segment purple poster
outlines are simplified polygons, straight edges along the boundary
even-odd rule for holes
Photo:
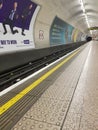
[[[0,0],[0,51],[1,53],[7,51],[5,52],[19,50],[24,49],[28,49],[36,47],[34,45],[33,34],[33,30],[34,22],[40,7],[35,3],[29,0]]]

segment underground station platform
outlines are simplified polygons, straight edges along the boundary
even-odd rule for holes
[[[9,89],[3,90],[0,94],[0,130],[98,130],[98,45],[97,41],[95,42],[91,41],[59,59],[53,63],[52,63],[34,75],[30,75],[29,78],[16,84],[18,85],[12,85],[15,87]]]

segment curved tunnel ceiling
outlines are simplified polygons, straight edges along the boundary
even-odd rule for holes
[[[88,28],[96,26],[98,26],[98,0],[74,0],[72,3],[72,0],[60,0],[63,1],[63,5],[65,1],[65,4],[65,11],[69,10],[69,13],[70,11],[68,18],[67,16],[67,20],[73,24],[77,27],[84,32],[87,32],[88,30]],[[89,32],[92,33],[92,31]],[[68,1],[68,4],[66,4],[67,3]]]
[[[75,27],[79,29],[83,32],[92,34],[94,31],[92,30],[88,32],[88,28],[95,27],[93,26],[98,26],[98,0],[33,0],[36,2],[41,5],[45,5],[46,4],[48,9],[49,7],[52,11],[52,8],[56,8],[57,12],[56,12],[58,16],[62,18],[65,22],[66,21],[71,24]]]

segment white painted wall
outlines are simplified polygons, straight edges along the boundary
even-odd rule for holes
[[[34,34],[35,47],[38,48],[43,48],[48,47],[50,46],[49,39],[49,31],[52,23],[55,17],[56,16],[57,16],[63,20],[67,22],[70,24],[72,24],[68,22],[68,19],[67,18],[69,17],[70,13],[69,9],[65,14],[65,3],[62,2],[64,1],[58,0],[32,0],[40,6],[40,10],[36,19],[36,21],[34,27],[34,32],[33,36]],[[39,36],[40,34],[41,31],[42,36]],[[66,6],[67,8],[68,3],[68,1]]]

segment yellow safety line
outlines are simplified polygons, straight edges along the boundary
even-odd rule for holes
[[[29,86],[23,90],[18,94],[10,100],[4,104],[4,105],[0,107],[0,115],[1,115],[5,112],[16,103],[22,98],[29,92],[37,86],[48,77],[58,69],[64,64],[68,61],[80,51],[78,50],[72,54],[59,64],[50,70],[38,79]]]

